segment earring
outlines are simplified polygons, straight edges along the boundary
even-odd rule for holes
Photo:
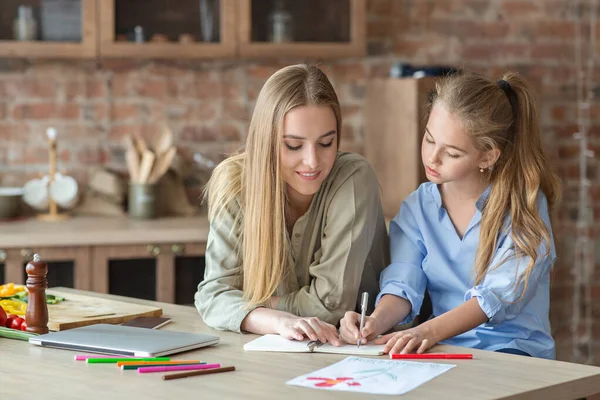
[[[482,174],[484,171],[484,170],[485,169],[481,168],[479,169]]]

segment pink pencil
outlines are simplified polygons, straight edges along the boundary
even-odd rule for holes
[[[131,356],[119,355],[75,355],[73,360],[80,361],[84,361],[88,359],[89,358],[117,358],[115,357],[122,358],[135,358]]]
[[[138,373],[166,372],[173,371],[178,371],[199,370],[206,369],[219,368],[221,364],[204,364],[202,365],[180,365],[166,366],[144,367],[138,368]]]

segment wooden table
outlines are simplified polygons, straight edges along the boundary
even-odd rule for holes
[[[35,399],[167,399],[178,400],[197,398],[238,399],[372,399],[378,397],[372,395],[311,389],[285,385],[286,381],[345,359],[344,355],[244,352],[243,345],[257,336],[215,331],[207,328],[194,308],[163,303],[159,303],[73,290],[73,292],[163,307],[164,314],[174,320],[162,329],[191,332],[209,332],[220,336],[221,342],[215,346],[173,356],[173,359],[194,359],[236,366],[235,372],[163,381],[160,374],[139,375],[134,371],[119,371],[115,365],[90,365],[72,360],[75,352],[34,346],[22,341],[0,338],[0,397],[4,399],[30,398]],[[403,396],[402,399],[478,399],[532,399],[559,400],[583,398],[600,391],[600,368],[590,366],[475,350],[466,350],[474,354],[474,360],[450,360],[456,367]],[[436,349],[445,352],[465,352],[464,347],[440,346]],[[379,396],[389,400],[391,396]]]

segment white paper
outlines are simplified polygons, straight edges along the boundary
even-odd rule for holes
[[[271,334],[266,334],[244,345],[244,350],[249,351],[282,352],[311,352],[308,346],[309,340],[300,341],[294,340],[289,340],[284,338],[279,335]],[[375,345],[371,343],[358,347],[354,344],[342,344],[339,348],[326,343],[319,346],[314,349],[314,353],[331,353],[340,354],[363,355],[379,355],[383,354],[383,349],[385,345]]]
[[[434,363],[393,360],[372,359],[355,357],[347,357],[346,359],[314,372],[289,380],[286,384],[335,391],[346,391],[377,394],[402,395],[443,373],[455,367],[455,365]]]

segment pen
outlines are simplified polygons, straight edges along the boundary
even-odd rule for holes
[[[136,370],[142,368],[153,366],[153,367],[164,366],[183,365],[192,366],[190,365],[195,365],[206,364],[206,362],[199,362],[201,363],[183,364],[159,364],[145,365],[141,364],[123,365],[119,367],[122,370]]]
[[[391,354],[390,357],[392,359],[472,359],[474,355],[470,354],[453,354],[431,353],[425,354]]]
[[[202,363],[200,360],[174,360],[170,361],[121,361],[117,362],[117,366],[120,367],[126,365],[145,365],[149,366],[154,365],[170,365],[193,364],[198,364]]]
[[[361,343],[362,337],[362,330],[364,325],[364,321],[366,313],[368,302],[368,296],[369,298],[368,292],[363,292],[361,300],[361,315],[359,332],[361,336],[358,340],[357,343],[357,347],[359,348]]]
[[[201,365],[177,365],[160,367],[156,366],[150,367],[144,367],[138,368],[138,373],[164,372],[173,371],[181,371],[198,370],[218,368],[222,365],[218,364],[203,364]]]

